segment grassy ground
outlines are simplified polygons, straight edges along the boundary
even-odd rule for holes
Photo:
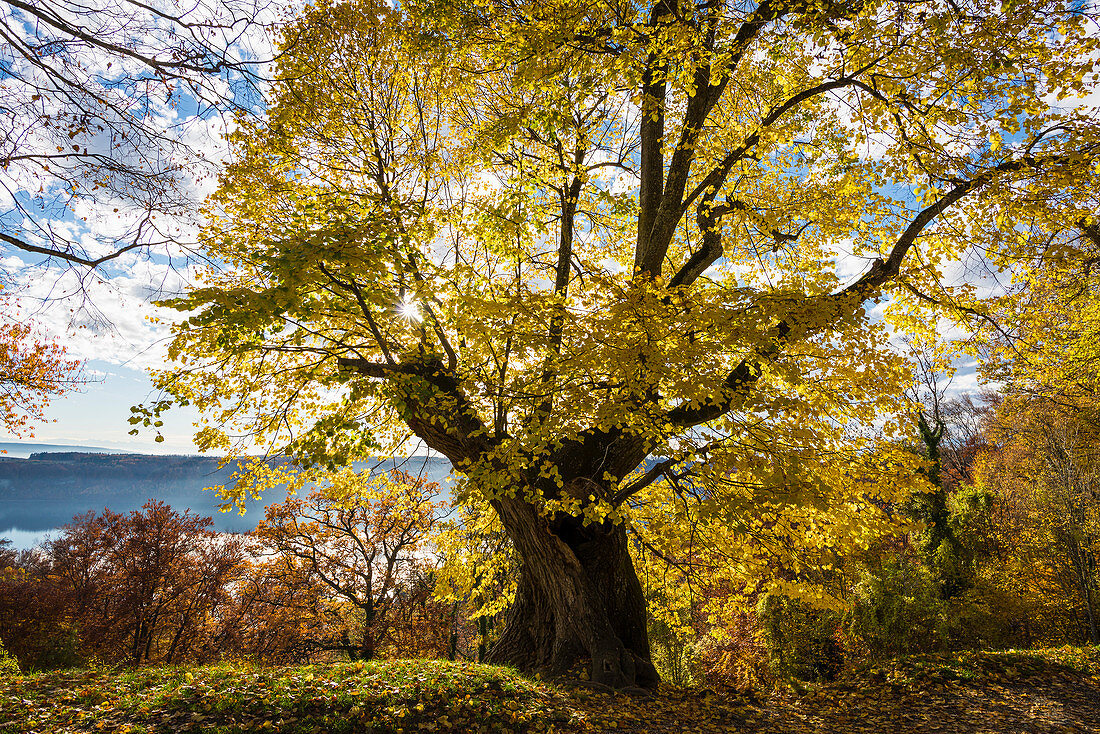
[[[730,691],[664,689],[654,696],[633,697],[580,686],[556,686],[532,681],[501,668],[434,661],[414,661],[277,668],[230,665],[126,671],[85,670],[0,678],[0,733],[5,734],[84,732],[379,732],[408,734],[423,732],[494,732],[505,733],[622,731],[656,733],[689,732],[928,732],[1100,732],[1100,653],[1094,648],[1065,648],[1054,650],[913,657],[861,669],[834,683],[759,698]]]

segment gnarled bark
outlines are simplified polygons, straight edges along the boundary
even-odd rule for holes
[[[655,687],[659,681],[649,650],[644,596],[629,554],[626,527],[610,522],[586,524],[567,513],[545,518],[526,498],[558,496],[561,491],[586,503],[592,497],[612,498],[611,486],[592,477],[625,476],[645,459],[648,447],[638,435],[596,428],[561,442],[550,459],[565,487],[530,474],[512,495],[489,500],[522,561],[517,596],[500,637],[488,654],[488,661],[513,665],[521,670],[560,675],[582,658],[591,660],[591,680],[614,687]],[[472,466],[484,461],[493,443],[452,373],[437,360],[401,366],[373,365],[362,360],[342,359],[340,363],[374,377],[396,372],[418,380],[407,385],[409,404],[421,406],[404,416],[408,425],[429,447],[447,457],[454,466]],[[443,397],[427,409],[422,394],[408,388],[413,385]],[[437,420],[438,411],[450,415],[447,420]]]
[[[618,688],[633,686],[653,687],[660,681],[650,658],[644,597],[629,555],[625,527],[611,523],[584,525],[574,517],[542,518],[532,506],[519,499],[503,498],[492,502],[521,559],[521,573],[515,601],[500,637],[489,653],[489,661],[513,665],[522,670],[560,675],[584,657],[591,661],[591,680]]]

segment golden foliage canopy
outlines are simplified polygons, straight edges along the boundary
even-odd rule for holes
[[[1014,236],[1016,222],[1046,232],[1083,217],[1098,182],[1096,113],[1070,102],[1095,90],[1096,22],[1077,2],[855,2],[768,0],[759,3],[415,1],[399,5],[358,0],[311,4],[285,35],[271,104],[262,120],[241,119],[231,140],[234,156],[210,205],[205,247],[214,261],[195,290],[172,303],[183,313],[160,385],[202,410],[201,448],[221,450],[258,445],[341,464],[370,453],[400,454],[414,437],[447,456],[486,498],[518,497],[548,515],[560,510],[593,522],[631,515],[652,528],[676,514],[650,512],[690,498],[700,519],[750,542],[765,532],[779,551],[821,555],[862,516],[889,524],[868,497],[893,498],[915,483],[914,458],[890,447],[907,370],[890,346],[890,327],[927,332],[939,312],[977,304],[975,288],[945,285],[944,272],[975,251],[995,265],[1015,263],[1027,239]],[[633,472],[645,456],[660,457],[646,472]]]

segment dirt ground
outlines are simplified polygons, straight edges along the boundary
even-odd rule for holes
[[[620,694],[580,693],[594,730],[666,734],[686,732],[758,732],[771,734],[852,733],[943,734],[953,732],[1001,734],[1064,733],[1100,733],[1100,676],[1097,671],[1028,656],[1001,655],[995,658],[984,657],[962,662],[927,660],[887,669],[871,669],[835,682],[813,686],[800,695],[790,691],[772,694],[763,699],[733,691],[690,690],[627,698]]]

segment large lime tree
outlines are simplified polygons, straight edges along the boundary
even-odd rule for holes
[[[213,263],[197,288],[174,304],[186,313],[171,350],[181,364],[159,376],[163,387],[204,411],[200,445],[217,451],[258,445],[333,464],[425,445],[446,456],[466,479],[458,498],[490,504],[515,547],[520,567],[515,603],[491,659],[555,673],[588,658],[594,680],[617,686],[656,684],[647,638],[645,602],[629,550],[631,529],[667,540],[701,527],[735,579],[771,570],[774,587],[793,588],[855,539],[890,523],[882,508],[920,481],[911,459],[891,448],[892,415],[908,377],[888,343],[887,317],[899,328],[928,329],[938,308],[975,305],[977,293],[944,277],[970,252],[993,263],[1025,211],[1043,221],[1077,221],[1080,193],[1096,186],[1097,127],[1093,114],[1060,99],[1082,97],[1093,88],[1094,24],[1078,2],[746,2],[445,1],[317,3],[286,33],[271,105],[261,122],[242,121],[232,140],[235,156],[210,207],[206,246]]]

